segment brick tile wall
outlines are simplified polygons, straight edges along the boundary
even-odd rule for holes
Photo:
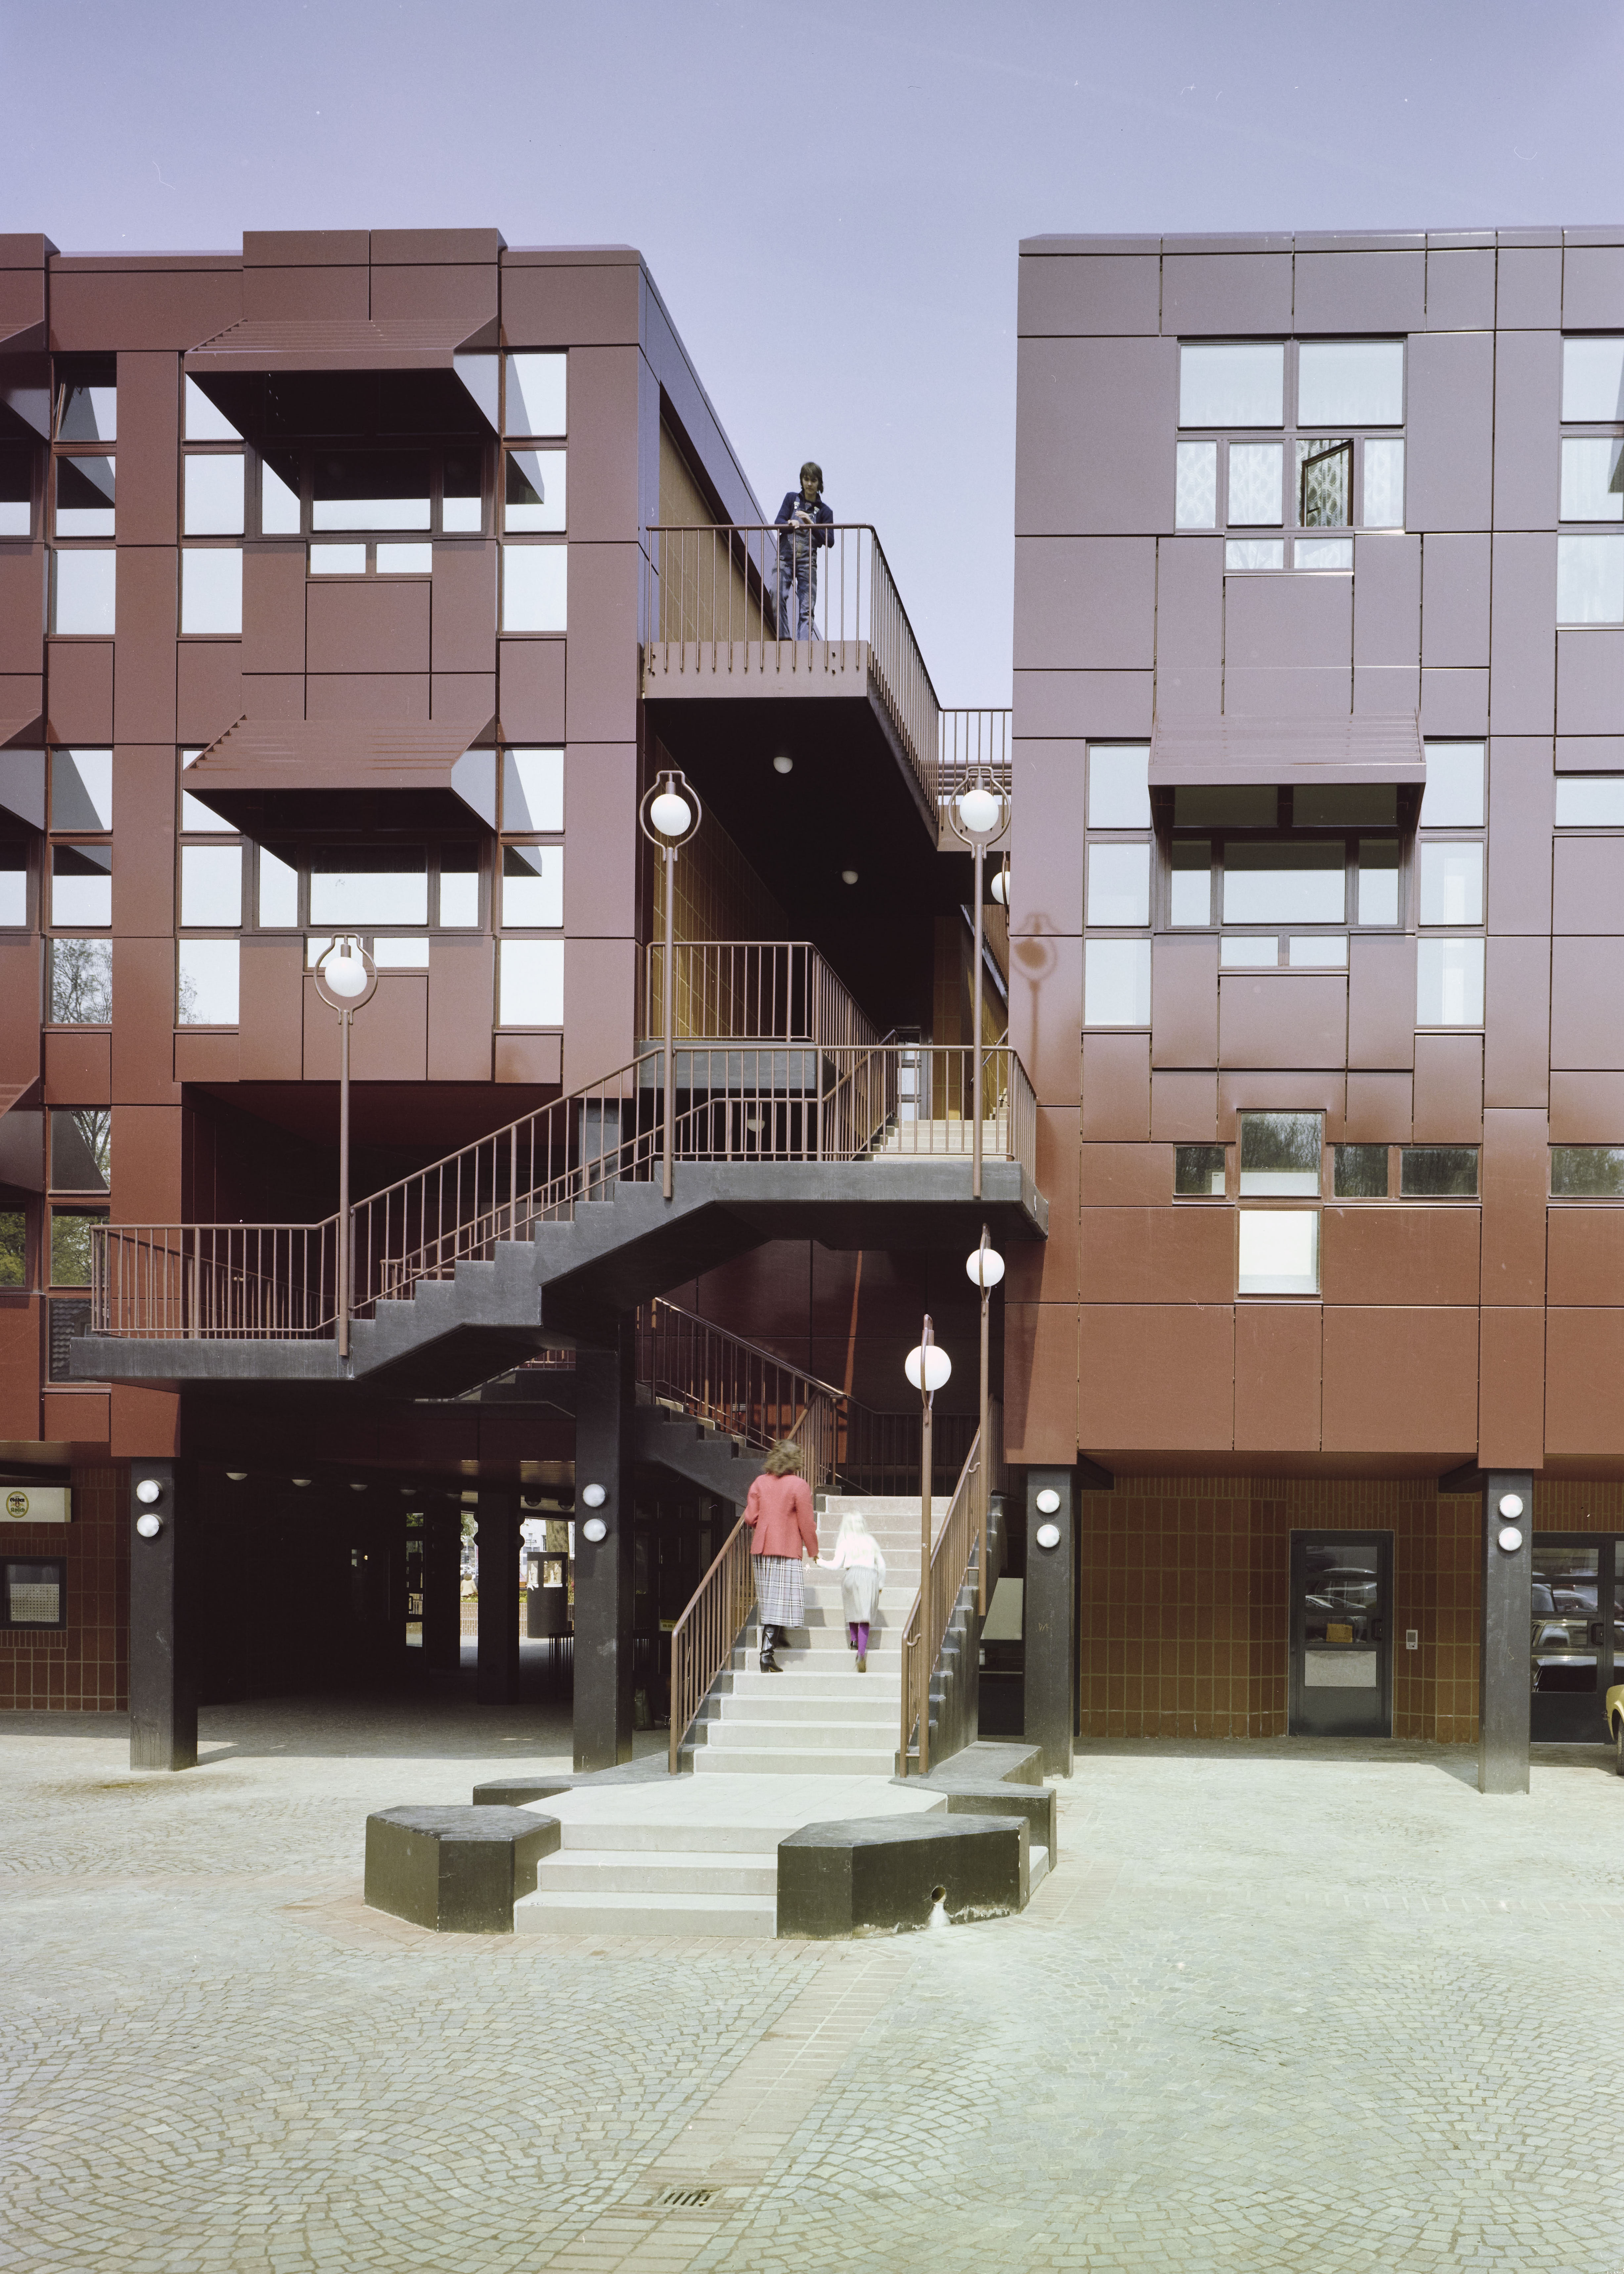
[[[8,1555],[67,1557],[68,1627],[48,1638],[0,1630],[0,1707],[76,1711],[121,1710],[127,1708],[128,1530],[124,1518],[128,1473],[122,1465],[75,1468],[72,1472],[73,1520],[67,1525],[16,1525],[4,1534]]]

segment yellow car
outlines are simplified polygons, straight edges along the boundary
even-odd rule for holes
[[[1605,1696],[1604,1707],[1609,1736],[1618,1744],[1618,1773],[1624,1776],[1624,1683],[1609,1688]]]

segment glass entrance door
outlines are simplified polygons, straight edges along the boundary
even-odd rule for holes
[[[1624,1593],[1619,1583],[1624,1566],[1624,1539],[1606,1535],[1535,1533],[1531,1593],[1530,1734],[1534,1743],[1606,1743],[1604,1703],[1606,1689],[1621,1677],[1613,1669],[1624,1657],[1624,1637],[1619,1630]]]
[[[1289,1730],[1291,1735],[1383,1737],[1391,1736],[1392,1534],[1382,1532],[1365,1534],[1293,1532],[1290,1544]]]

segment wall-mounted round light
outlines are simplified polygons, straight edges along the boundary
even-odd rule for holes
[[[996,1286],[1004,1276],[1005,1263],[998,1252],[989,1246],[984,1250],[979,1247],[967,1256],[966,1266],[966,1273],[973,1284],[990,1288]]]
[[[1045,1487],[1038,1492],[1035,1497],[1035,1505],[1039,1511],[1045,1515],[1052,1515],[1057,1512],[1061,1506],[1061,1496],[1057,1490],[1051,1487]]]
[[[307,1477],[294,1477],[289,1480],[294,1487],[301,1488],[307,1487],[312,1480]]]
[[[144,1478],[136,1485],[135,1493],[136,1499],[145,1506],[151,1506],[162,1499],[162,1485],[156,1479]]]
[[[976,787],[965,793],[959,800],[959,817],[965,829],[973,835],[985,833],[995,829],[999,820],[1001,809],[998,800],[984,788]]]
[[[905,1367],[907,1380],[915,1389],[921,1388],[921,1364],[924,1369],[924,1388],[932,1394],[945,1386],[951,1375],[951,1360],[940,1344],[934,1343],[914,1347],[907,1355]]]
[[[600,1484],[593,1482],[583,1487],[580,1496],[583,1502],[588,1508],[596,1509],[604,1506],[606,1497],[605,1487]]]
[[[775,756],[772,761],[774,770],[780,775],[787,775],[793,771],[793,760],[788,754],[781,753]]]
[[[582,1527],[583,1536],[590,1542],[595,1545],[601,1542],[606,1535],[606,1525],[602,1517],[593,1517],[585,1520]]]
[[[990,889],[992,898],[996,904],[1007,907],[1009,901],[1009,873],[1002,869],[995,873],[991,880]]]
[[[1507,1493],[1501,1495],[1498,1502],[1498,1510],[1502,1517],[1514,1520],[1522,1517],[1523,1510],[1523,1502],[1521,1496],[1515,1493]]]
[[[1521,1550],[1523,1541],[1522,1532],[1515,1525],[1506,1525],[1499,1531],[1497,1537],[1500,1548],[1509,1555]]]
[[[1038,1527],[1035,1537],[1039,1547],[1047,1550],[1052,1550],[1058,1547],[1061,1536],[1059,1526],[1051,1523],[1046,1523]]]
[[[855,885],[859,879],[859,872],[853,869],[847,868],[841,871],[842,881],[848,886]]]
[[[688,802],[674,791],[667,789],[654,798],[649,809],[649,817],[655,830],[668,840],[680,839],[688,828],[693,819],[692,809]]]
[[[228,1481],[239,1482],[246,1480],[248,1472],[226,1472]]]
[[[368,1484],[362,1480],[351,1480],[350,1488],[354,1492],[360,1493],[365,1492],[368,1488]]]
[[[136,1531],[140,1537],[150,1540],[157,1537],[162,1530],[162,1519],[154,1513],[147,1512],[139,1516],[136,1521]]]

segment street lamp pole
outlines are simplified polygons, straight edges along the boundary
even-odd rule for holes
[[[338,1233],[335,1263],[338,1355],[342,1362],[349,1360],[353,1292],[352,1227],[350,1219],[350,1034],[353,1013],[371,999],[378,983],[374,962],[353,934],[335,937],[319,960],[315,971],[315,987],[320,999],[338,1013],[340,1023],[340,1140]]]
[[[983,1118],[982,1011],[983,914],[985,855],[989,847],[1008,827],[1011,808],[1007,794],[996,794],[984,785],[979,766],[974,784],[948,806],[949,822],[956,835],[971,848],[974,858],[974,965],[972,984],[973,1049],[972,1111],[973,1114],[973,1198],[982,1198]]]
[[[988,1227],[983,1224],[978,1246],[966,1260],[966,1273],[980,1292],[980,1344],[979,1454],[981,1468],[978,1571],[978,1609],[983,1616],[986,1611],[987,1519],[990,1486],[989,1408],[989,1298],[992,1288],[1001,1281],[1004,1269],[1004,1259],[990,1245]]]
[[[675,870],[679,849],[695,835],[703,814],[699,799],[680,769],[664,769],[644,797],[638,816],[641,828],[663,857],[665,915],[662,999],[663,1086],[663,1198],[668,1201],[673,1197],[675,1133],[675,1062],[674,1036],[675,998]]]

